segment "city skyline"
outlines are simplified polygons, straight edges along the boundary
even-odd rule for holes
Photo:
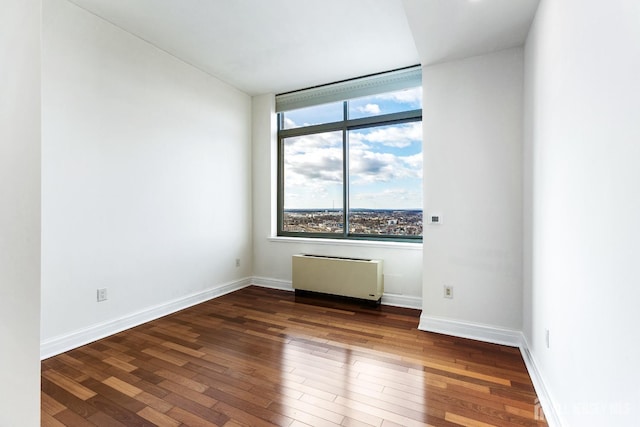
[[[423,230],[423,209],[371,209],[361,208],[359,209],[349,209],[346,219],[349,227],[349,234],[368,235],[416,237],[422,236]],[[326,233],[344,234],[345,220],[345,212],[341,209],[290,209],[284,211],[282,221],[282,231],[296,233]]]

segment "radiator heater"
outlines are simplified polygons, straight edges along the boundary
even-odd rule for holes
[[[359,259],[313,255],[301,255],[292,256],[292,280],[293,288],[297,291],[308,291],[362,299],[379,302],[384,291],[383,272],[383,260]]]

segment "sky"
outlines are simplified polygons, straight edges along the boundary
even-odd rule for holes
[[[349,187],[351,208],[385,209],[422,209],[422,122],[413,122],[401,124],[354,130],[348,132],[349,158]],[[338,208],[342,206],[343,156],[341,131],[287,138],[284,142],[285,209],[323,209]],[[366,117],[421,108],[421,87],[394,93],[372,96],[350,101],[349,106],[349,118]],[[285,129],[342,120],[342,102],[285,112]]]

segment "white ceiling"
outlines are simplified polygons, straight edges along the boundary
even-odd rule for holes
[[[524,44],[540,0],[403,0],[409,22],[423,65],[431,64],[483,54]]]
[[[279,93],[422,63],[423,65],[519,45],[523,43],[539,0],[257,0],[69,0],[74,3],[190,64],[250,94]]]

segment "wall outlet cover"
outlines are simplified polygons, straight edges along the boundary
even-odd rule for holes
[[[444,288],[444,298],[452,299],[453,297],[453,288],[454,287],[445,285]]]
[[[102,289],[97,289],[97,301],[100,302],[107,300],[107,289],[105,288],[100,288]]]

